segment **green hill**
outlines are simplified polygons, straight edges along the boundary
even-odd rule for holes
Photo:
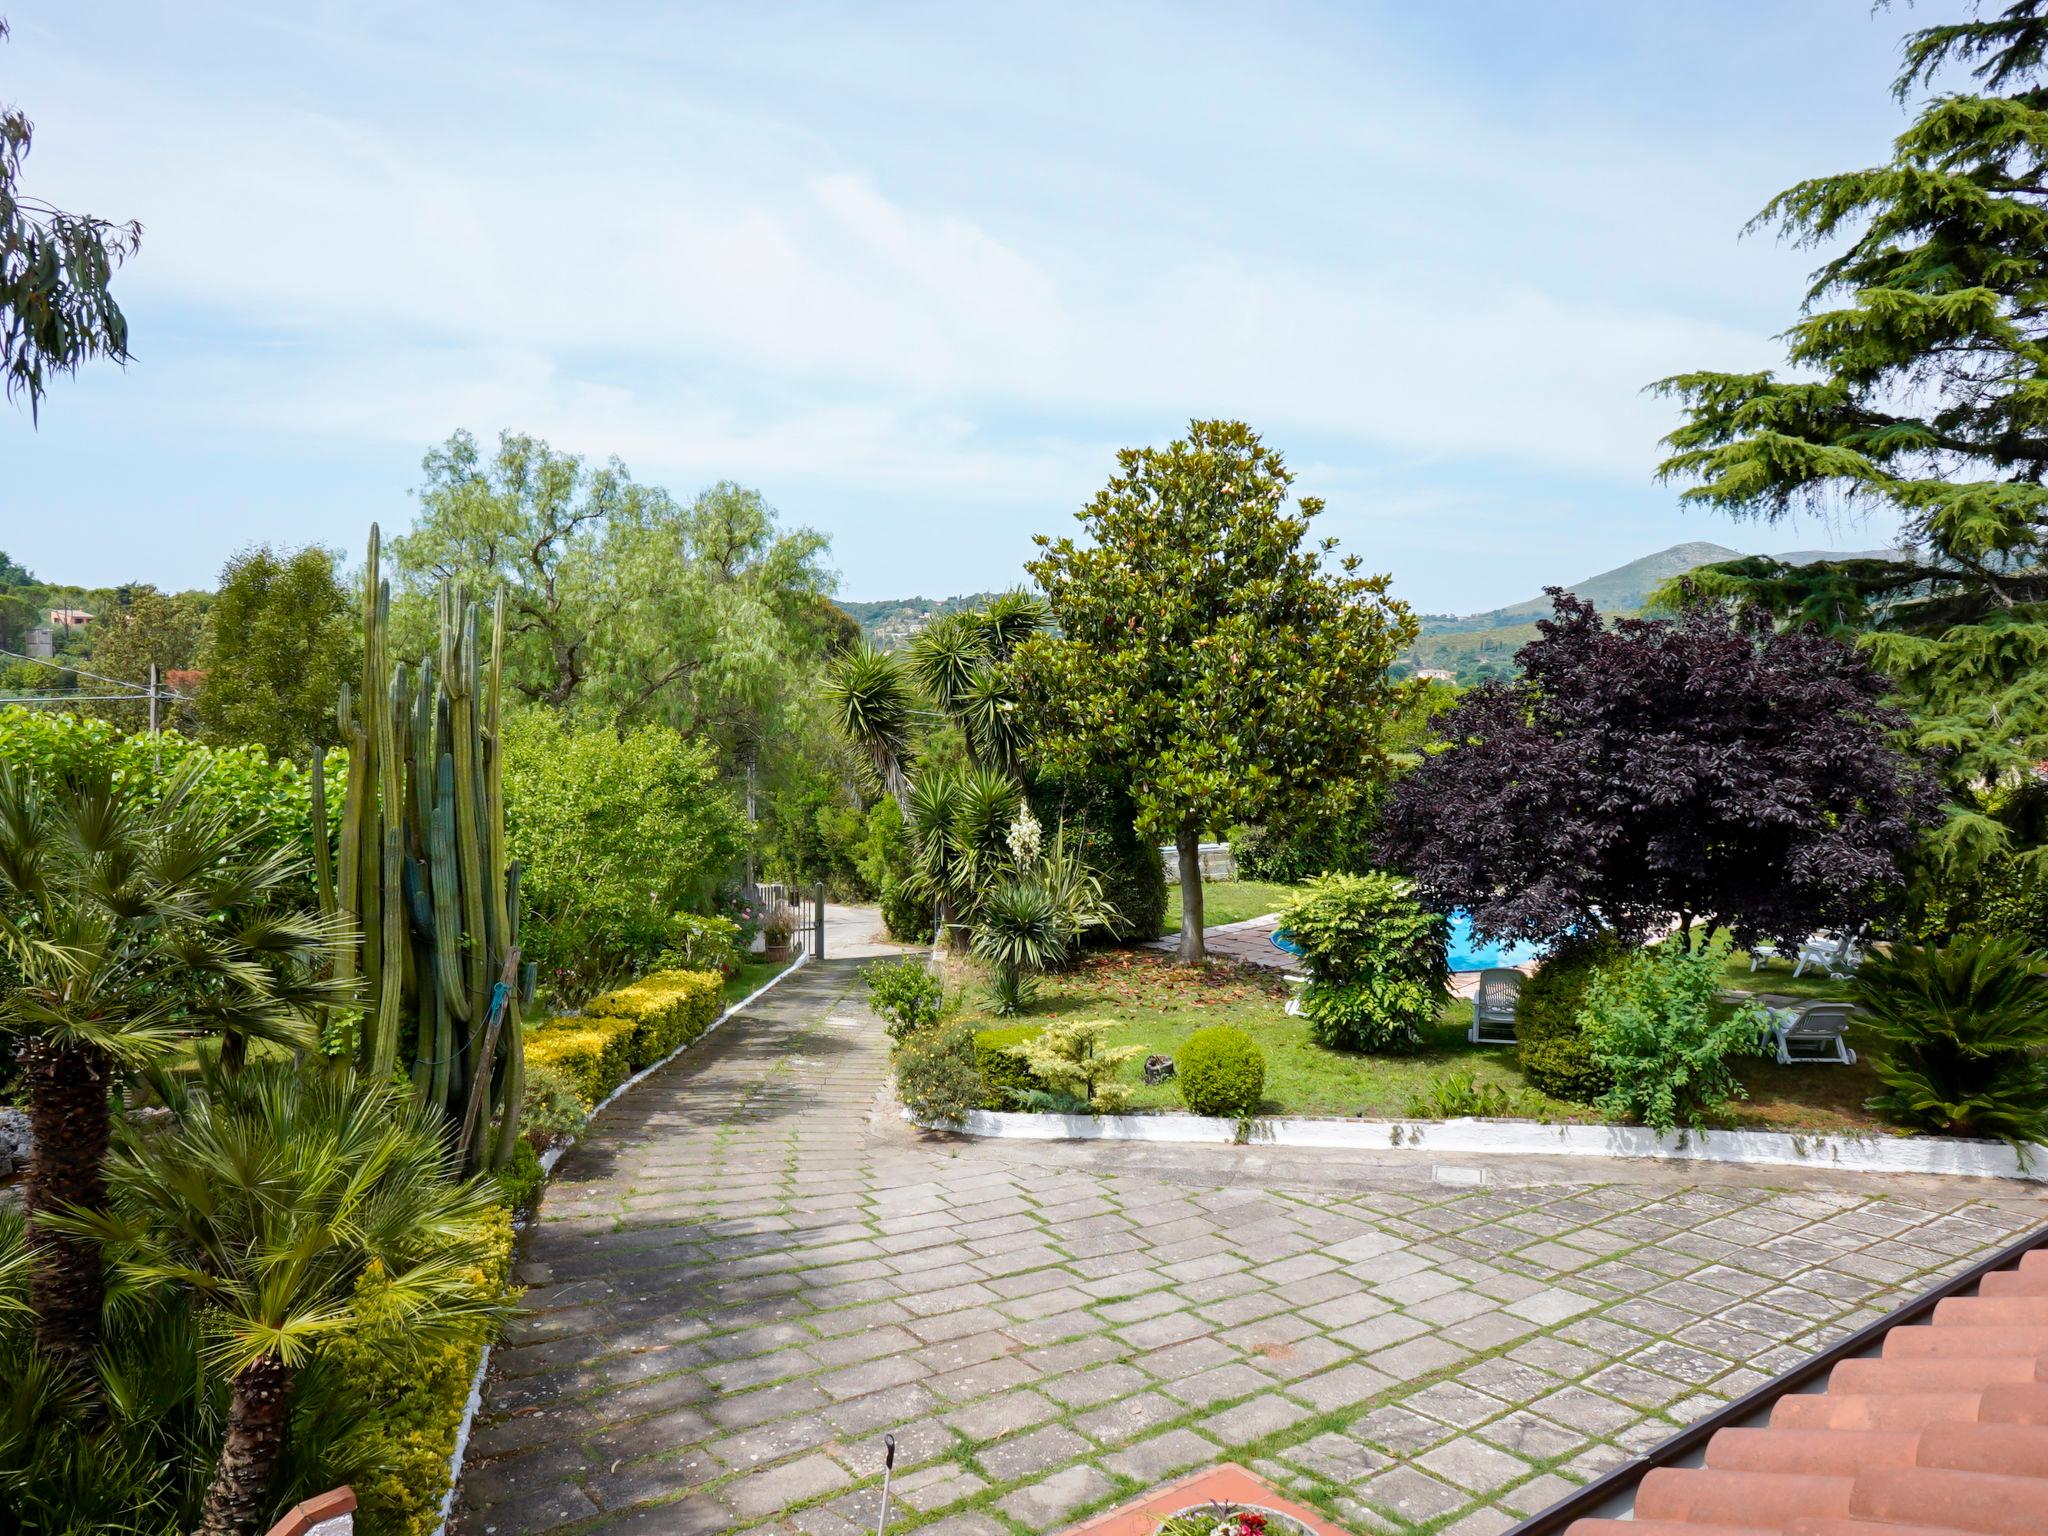
[[[934,600],[922,597],[869,601],[836,600],[839,607],[857,622],[869,643],[883,650],[900,649],[933,620],[946,614],[983,607],[1000,594],[995,592],[983,592]]]

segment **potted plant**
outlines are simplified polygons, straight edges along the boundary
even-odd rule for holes
[[[795,924],[793,911],[786,906],[778,906],[763,916],[760,931],[765,943],[765,958],[772,963],[782,963],[792,958],[792,937]]]

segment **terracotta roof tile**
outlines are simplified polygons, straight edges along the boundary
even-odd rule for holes
[[[1632,1519],[1581,1518],[1565,1528],[1571,1536],[2048,1536],[2048,1247],[2038,1247],[1962,1292],[1902,1314],[1908,1319],[1850,1345],[1865,1352],[1835,1362],[1821,1390],[1788,1391],[1771,1402],[1767,1393],[1739,1424],[1689,1442],[1703,1465],[1652,1466],[1634,1482]]]

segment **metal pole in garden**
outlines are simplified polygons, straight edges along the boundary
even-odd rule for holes
[[[820,880],[814,884],[813,898],[814,906],[813,957],[819,960],[825,959],[825,910],[826,888],[824,882]]]
[[[893,1434],[884,1434],[885,1454],[885,1474],[881,1497],[880,1513],[876,1530],[878,1536],[883,1536],[887,1521],[890,1485],[896,1448],[895,1440]]]

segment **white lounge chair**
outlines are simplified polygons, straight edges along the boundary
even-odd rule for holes
[[[1794,968],[1794,977],[1802,976],[1808,968],[1823,970],[1834,979],[1845,979],[1853,974],[1860,965],[1862,954],[1856,943],[1854,935],[1816,934],[1807,939],[1800,947]]]
[[[1749,950],[1750,960],[1749,968],[1752,975],[1771,960],[1778,957],[1778,948],[1772,941],[1759,941]]]
[[[1852,1005],[1837,1001],[1818,1001],[1795,1008],[1774,1010],[1771,1031],[1776,1044],[1776,1059],[1781,1064],[1790,1065],[1799,1062],[1834,1062],[1846,1065],[1856,1062],[1856,1053],[1846,1045],[1845,1034],[1852,1017]]]
[[[1517,1039],[1514,1027],[1519,990],[1524,978],[1520,971],[1509,968],[1493,968],[1481,971],[1474,997],[1473,1021],[1468,1032],[1469,1043],[1514,1045]]]

